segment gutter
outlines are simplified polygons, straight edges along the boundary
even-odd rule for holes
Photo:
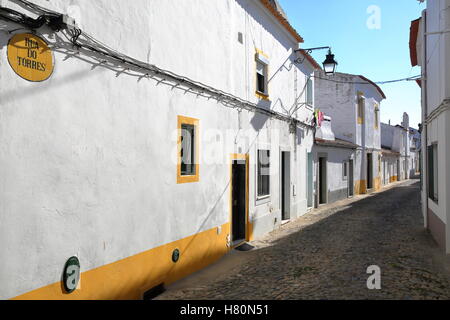
[[[425,227],[429,228],[428,227],[428,216],[429,204],[428,200],[429,192],[429,175],[428,169],[429,165],[428,150],[428,124],[427,120],[428,110],[428,67],[427,32],[427,12],[425,9],[423,13],[424,39],[424,58],[423,75],[422,80],[424,93],[423,102],[423,112],[422,119],[424,131],[424,137],[422,143],[422,153],[424,161],[422,168],[423,173],[427,178],[422,180],[425,184],[424,188],[425,192],[425,210],[424,215]]]

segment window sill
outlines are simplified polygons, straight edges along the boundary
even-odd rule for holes
[[[267,196],[261,197],[257,197],[256,202],[256,206],[259,206],[269,203],[271,199],[271,196],[269,195]]]
[[[185,175],[187,176],[178,176],[177,179],[177,184],[193,183],[200,182],[199,175],[193,175],[189,176]]]
[[[261,91],[255,91],[255,95],[261,100],[263,100],[270,101],[269,96],[268,94],[260,92]]]
[[[428,199],[434,203],[435,205],[439,205],[439,199],[436,199],[428,197]]]

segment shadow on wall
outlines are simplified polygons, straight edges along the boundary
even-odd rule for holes
[[[185,94],[189,94],[194,96],[198,99],[202,98],[208,101],[215,102],[229,108],[235,109],[248,108],[239,104],[234,104],[232,100],[228,100],[216,94],[211,93],[202,89],[193,89],[188,85],[184,87],[185,77],[176,75],[172,78],[164,73],[170,74],[170,71],[161,70],[154,66],[145,64],[149,69],[142,68],[129,64],[125,64],[119,59],[113,59],[103,54],[80,48],[76,48],[71,41],[71,35],[64,31],[55,33],[47,27],[41,27],[37,35],[47,36],[46,41],[53,52],[59,53],[66,56],[62,60],[63,62],[72,59],[82,61],[91,66],[91,71],[97,69],[108,70],[114,72],[116,78],[123,76],[135,77],[139,83],[143,78],[155,82],[156,86],[163,85],[167,86],[173,90],[177,89]],[[9,25],[5,24],[0,27],[0,47],[5,47],[13,34],[7,31],[15,29]],[[81,71],[62,81],[65,83],[82,78],[89,75],[87,71]],[[15,97],[18,93],[22,94],[22,89],[18,89],[2,94],[8,98]],[[256,105],[261,109],[270,110],[270,102],[266,101],[262,101]],[[45,84],[40,83],[36,86],[43,86],[38,90],[27,90],[27,95],[38,91],[42,94],[42,88],[46,88]],[[142,62],[129,58],[134,63],[139,64],[143,64]],[[20,32],[32,32],[29,30],[21,28]],[[83,43],[85,40],[78,40]],[[108,49],[101,49],[107,52]],[[51,78],[56,77],[55,73]],[[257,113],[252,108],[252,112]],[[49,83],[50,79],[45,82]]]
[[[266,124],[269,118],[269,117],[263,114],[257,113],[255,113],[252,118],[250,122],[250,123],[255,130],[256,131],[258,132],[262,130]]]
[[[224,101],[217,97],[211,95],[194,92],[181,87],[180,84],[157,74],[152,76],[144,69],[138,68],[133,66],[125,65],[121,62],[109,58],[104,55],[80,48],[76,48],[71,41],[71,36],[65,31],[55,33],[49,28],[45,26],[41,28],[37,32],[25,29],[14,23],[0,23],[0,31],[4,32],[0,37],[0,48],[6,47],[11,36],[16,32],[34,32],[38,35],[45,36],[46,40],[53,52],[59,53],[65,56],[63,60],[76,59],[82,61],[91,66],[91,71],[98,68],[114,72],[116,77],[125,76],[136,77],[138,82],[145,78],[156,82],[156,85],[162,84],[182,91],[186,94],[189,93],[202,98],[215,100],[226,107],[237,108],[228,101]],[[57,77],[56,73],[44,83],[38,83],[35,87],[27,89],[27,95],[18,94],[23,91],[19,88],[1,93],[5,102],[9,101],[11,98],[24,97],[38,93],[42,93],[42,89],[46,88],[51,85],[52,87],[64,85],[73,81],[78,81],[90,75],[87,71],[79,71],[62,79],[52,82],[52,78]],[[263,128],[269,117],[264,114],[255,112],[251,124],[257,132]],[[268,111],[273,110],[273,102],[265,100],[261,100],[255,105],[260,109]],[[19,1],[13,0],[21,7],[38,15],[42,13],[29,7]],[[253,7],[251,15],[261,23],[263,18],[258,15]],[[281,34],[274,27],[271,31],[275,37],[280,38]],[[280,104],[282,109],[286,111],[282,101],[278,99],[276,104]],[[284,44],[288,50],[291,45],[286,39]],[[238,1],[241,5],[245,5],[245,1]],[[285,60],[287,61],[292,60],[292,55]]]

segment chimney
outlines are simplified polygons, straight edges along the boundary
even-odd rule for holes
[[[331,125],[332,118],[328,116],[324,116],[324,119],[321,125],[322,126],[318,128],[316,132],[316,138],[329,141],[335,141],[335,136],[332,129],[332,123]]]

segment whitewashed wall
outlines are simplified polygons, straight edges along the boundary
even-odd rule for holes
[[[448,58],[450,51],[450,33],[440,33],[427,36],[427,58],[428,62],[427,66],[428,80],[428,115],[432,113],[435,109],[439,107],[444,99],[450,98],[450,62]],[[450,0],[427,0],[427,33],[433,33],[450,30],[450,10],[447,9],[450,5]],[[426,64],[422,61],[421,65],[424,66]]]
[[[295,215],[306,213],[306,152],[312,148],[312,132],[298,129],[299,138],[296,143],[286,123],[246,111],[240,113],[214,102],[147,80],[113,72],[55,51],[55,72],[49,80],[41,83],[26,82],[13,73],[6,60],[6,45],[11,35],[0,31],[0,211],[0,261],[0,299],[8,298],[60,281],[61,267],[69,256],[76,255],[80,257],[83,272],[229,222],[229,154],[249,152],[251,161],[250,176],[250,215],[257,236],[273,229],[275,218],[280,216],[278,156],[282,148],[293,151],[293,166],[292,181],[298,191],[292,201]],[[284,60],[294,60],[295,42],[257,1],[229,0],[214,1],[204,0],[187,1],[135,0],[133,4],[116,0],[73,1],[70,5],[80,7],[81,28],[109,46],[134,57],[257,103],[254,93],[254,60],[255,48],[262,50],[270,57],[272,79],[270,85],[271,103],[259,102],[262,106],[283,112],[283,107],[292,105],[295,99],[294,77],[297,73],[297,92],[305,85],[306,71],[282,68]],[[216,133],[201,137],[200,183],[176,185],[176,131],[178,114],[199,119],[202,133]],[[270,147],[272,156],[271,202],[257,206],[255,199],[256,157],[258,147]],[[66,12],[70,2],[35,0],[37,4],[61,12]],[[303,108],[298,114],[302,120],[311,119],[312,109]],[[21,12],[23,9],[9,1],[3,3]],[[238,42],[237,32],[244,33],[244,45]],[[217,160],[211,163],[205,159],[208,155]],[[2,29],[13,29],[7,23]],[[51,44],[56,40],[46,37]]]
[[[348,191],[349,183],[348,176],[345,178],[343,174],[343,165],[345,161],[348,165],[349,160],[355,160],[355,150],[351,149],[331,147],[325,146],[315,145],[313,149],[315,163],[318,163],[319,157],[326,157],[327,161],[327,181],[328,203],[332,203],[339,200],[344,199],[348,197]],[[314,184],[317,188],[317,169],[314,175]]]
[[[316,107],[322,111],[333,119],[332,128],[336,138],[351,142],[362,147],[362,149],[357,151],[355,157],[355,181],[363,180],[367,180],[367,153],[373,153],[373,175],[374,179],[379,178],[378,153],[381,149],[381,126],[375,127],[375,104],[378,104],[380,110],[379,119],[381,119],[382,108],[381,103],[383,99],[376,87],[370,84],[366,84],[364,80],[358,76],[349,74],[337,73],[331,76],[326,76],[321,72],[316,72],[316,79],[315,83],[316,95]],[[358,116],[357,111],[358,105],[357,96],[358,92],[363,92],[366,99],[366,106],[364,112],[364,124],[358,124]]]

